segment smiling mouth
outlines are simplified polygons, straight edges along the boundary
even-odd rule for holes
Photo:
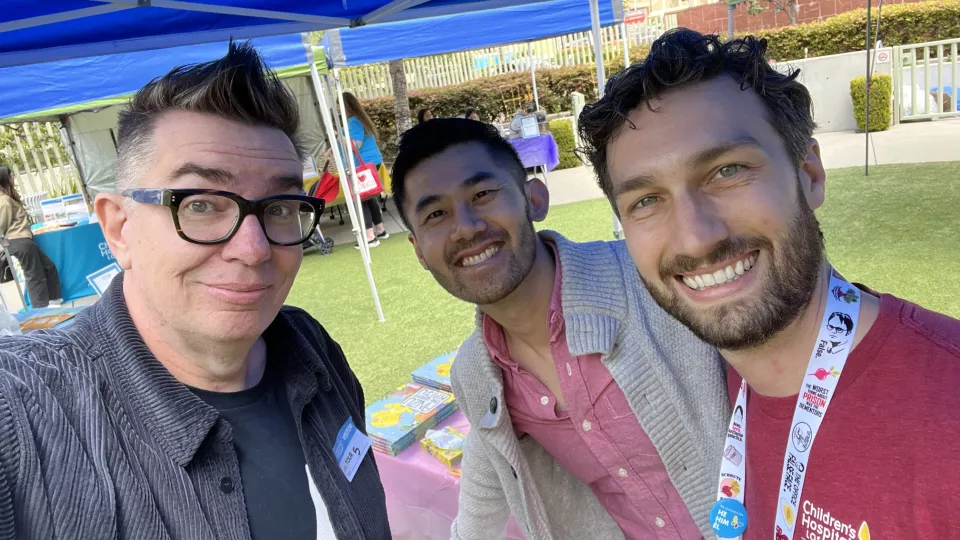
[[[496,254],[501,248],[502,244],[498,243],[489,247],[479,254],[461,258],[456,264],[458,266],[468,268],[478,265],[488,260]]]
[[[701,291],[726,284],[737,280],[750,271],[755,266],[759,253],[755,251],[743,256],[734,263],[710,273],[705,273],[693,275],[679,275],[678,278],[689,288],[697,291]]]

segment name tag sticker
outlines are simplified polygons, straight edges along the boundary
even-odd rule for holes
[[[333,451],[341,469],[348,481],[352,481],[365,455],[371,446],[371,441],[366,435],[356,428],[352,420],[348,418],[344,425],[340,428]]]

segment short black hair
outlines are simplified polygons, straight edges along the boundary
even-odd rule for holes
[[[419,110],[417,114],[418,124],[421,123],[425,122],[424,116],[429,112],[432,113],[432,111],[428,108],[423,108]]]
[[[724,76],[731,76],[744,90],[751,87],[767,108],[767,119],[782,138],[789,155],[797,167],[806,159],[808,144],[816,125],[813,119],[812,100],[808,91],[797,79],[801,70],[796,69],[785,75],[773,68],[766,59],[767,41],[750,36],[722,42],[718,35],[705,35],[689,29],[680,28],[667,32],[654,42],[645,61],[633,65],[608,81],[603,99],[584,108],[579,119],[579,131],[586,145],[580,150],[592,164],[601,188],[616,208],[607,162],[607,146],[618,136],[624,124],[632,124],[627,118],[631,111],[642,105],[652,108],[651,102],[669,91]]]
[[[485,146],[493,159],[510,170],[516,178],[521,187],[526,181],[526,171],[515,149],[500,134],[496,127],[486,123],[460,118],[441,118],[427,121],[408,130],[401,137],[397,156],[392,169],[392,189],[395,204],[400,217],[407,229],[412,229],[403,207],[406,199],[406,178],[410,171],[422,162],[456,145],[474,142]]]
[[[479,110],[476,108],[472,106],[468,107],[467,107],[463,115],[464,118],[469,118],[470,115],[475,113],[479,118]]]

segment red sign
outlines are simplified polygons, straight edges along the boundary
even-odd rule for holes
[[[627,24],[641,24],[645,23],[646,19],[646,10],[639,10],[641,11],[629,12],[625,14],[624,22]]]

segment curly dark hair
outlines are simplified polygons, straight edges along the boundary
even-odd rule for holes
[[[689,29],[681,28],[667,32],[653,43],[650,53],[644,61],[633,65],[607,82],[603,99],[585,107],[579,118],[579,132],[585,146],[579,150],[592,164],[602,190],[612,202],[612,187],[607,162],[607,147],[618,135],[624,125],[635,127],[627,115],[643,103],[653,112],[651,101],[674,89],[710,80],[724,75],[732,77],[744,90],[751,89],[760,97],[768,112],[767,119],[780,135],[790,156],[798,167],[806,157],[808,144],[815,128],[811,97],[807,89],[798,80],[799,68],[786,75],[771,67],[766,58],[767,40],[749,36],[722,43],[718,35],[705,35]]]

